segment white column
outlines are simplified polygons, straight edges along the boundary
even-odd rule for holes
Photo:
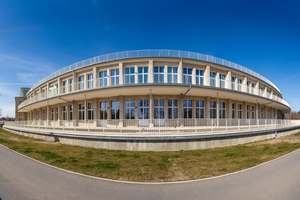
[[[255,85],[255,90],[257,91],[253,92],[257,95],[259,95],[259,91],[260,93],[259,88],[259,81],[257,81]]]
[[[97,86],[97,78],[98,80],[97,73],[97,69],[95,66],[93,69],[93,80],[94,78],[93,87],[96,88]]]
[[[154,82],[153,77],[153,60],[149,60],[148,76],[148,83],[153,83]]]
[[[166,64],[164,67],[164,83],[168,83],[168,67]]]
[[[135,84],[139,83],[138,82],[138,69],[137,65],[134,66],[135,70]]]
[[[242,84],[243,86],[242,85],[243,89],[242,91],[247,92],[247,77],[244,77]]]
[[[107,69],[107,86],[110,86],[111,85],[110,81],[111,83],[110,79],[111,81],[110,73],[110,69]]]
[[[225,86],[225,88],[230,89],[231,89],[231,71],[227,71],[229,72],[227,73],[225,81],[226,81]]]
[[[179,61],[178,72],[178,83],[182,83],[182,82],[183,68],[182,70],[183,66],[183,65],[182,61],[183,63],[182,58],[180,62]]]
[[[195,85],[196,83],[196,70],[194,67],[192,70],[192,84]]]
[[[218,87],[220,87],[220,81],[219,76],[219,72],[216,72],[216,76],[215,80],[216,82],[215,86]]]
[[[210,66],[206,66],[205,70],[204,71],[204,85],[206,86],[210,86]]]
[[[121,62],[119,62],[119,83],[121,86],[124,82],[123,83],[124,78],[123,69],[123,63]]]

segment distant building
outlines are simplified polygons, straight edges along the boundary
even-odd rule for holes
[[[23,115],[22,113],[18,113],[18,107],[22,102],[26,100],[26,96],[28,92],[31,89],[29,88],[21,88],[20,91],[20,95],[19,97],[15,97],[15,120],[18,121],[23,121],[24,117],[23,119]]]

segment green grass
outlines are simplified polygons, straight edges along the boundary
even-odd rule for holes
[[[22,136],[10,133],[0,129],[0,144],[4,145],[13,150],[43,162],[65,169],[89,175],[113,179],[133,181],[155,181],[159,182],[164,181],[190,180],[211,177],[233,172],[251,167],[281,156],[294,150],[300,148],[300,132],[293,135],[283,141],[279,139],[274,139],[246,144],[227,147],[189,151],[163,152],[141,152],[114,150],[97,149],[66,145]]]

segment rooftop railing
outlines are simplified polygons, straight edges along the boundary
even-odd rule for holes
[[[130,51],[119,52],[108,54],[98,56],[78,62],[65,67],[49,75],[37,83],[31,88],[27,94],[30,94],[30,92],[40,85],[58,76],[71,71],[75,69],[81,68],[86,66],[98,63],[126,58],[145,57],[171,57],[186,58],[198,60],[205,61],[218,64],[238,70],[251,75],[265,82],[275,88],[279,93],[280,91],[276,85],[269,80],[263,76],[247,68],[232,62],[219,58],[209,55],[191,52],[176,50],[136,50]]]

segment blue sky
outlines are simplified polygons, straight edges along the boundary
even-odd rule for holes
[[[297,1],[278,1],[274,0],[252,1],[225,0],[215,1],[186,1],[139,1],[121,1],[111,0],[99,1],[95,0],[77,1],[54,0],[50,1],[38,0],[22,1],[13,0],[7,1],[1,0],[0,12],[0,106],[3,110],[2,115],[14,116],[14,97],[19,94],[20,87],[29,87],[51,73],[70,64],[98,55],[120,51],[146,49],[166,49],[183,50],[207,54],[222,58],[239,64],[256,71],[270,80],[279,87],[285,100],[290,103],[292,110],[300,111],[300,17],[298,9],[300,5]]]

